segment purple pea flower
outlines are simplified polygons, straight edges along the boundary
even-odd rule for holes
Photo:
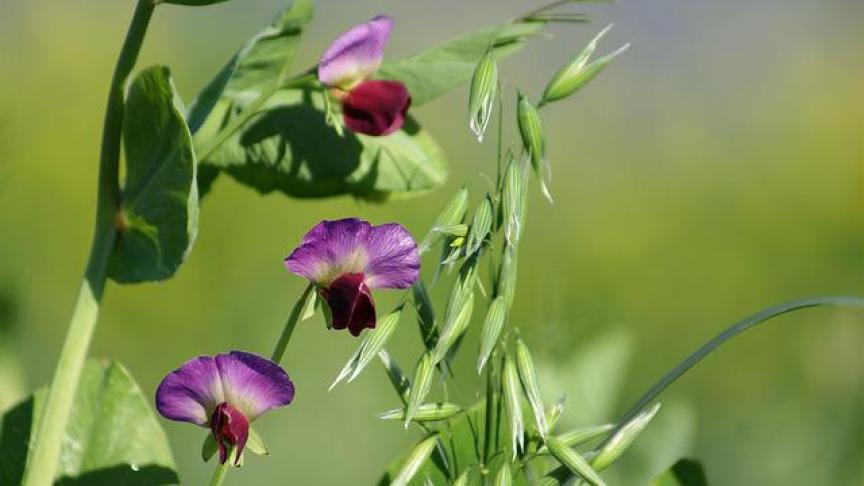
[[[329,306],[332,329],[348,329],[353,336],[357,336],[366,328],[374,328],[376,323],[375,305],[371,291],[377,288],[400,289],[410,287],[418,279],[420,263],[416,242],[404,227],[396,223],[373,226],[369,222],[354,218],[332,221],[322,221],[307,233],[300,244],[285,260],[286,267],[294,273],[307,278],[318,287],[319,293]]]
[[[368,80],[379,69],[383,56],[383,52],[393,26],[393,21],[390,17],[379,15],[367,22],[354,26],[339,36],[325,51],[318,65],[318,77],[321,83],[331,88],[331,92],[341,101],[343,109],[343,118],[345,125],[356,132],[374,136],[388,135],[401,128],[411,103],[411,97],[406,87],[398,81],[386,80]]]
[[[254,354],[235,351],[213,357],[201,356],[191,359],[165,377],[156,391],[156,406],[159,413],[169,420],[190,422],[210,429],[218,447],[221,463],[225,464],[231,447],[236,447],[235,465],[238,465],[249,435],[250,423],[268,410],[287,405],[294,399],[294,386],[286,372],[276,363]]]

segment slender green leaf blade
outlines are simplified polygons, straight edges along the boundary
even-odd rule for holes
[[[434,308],[427,290],[421,279],[417,279],[419,280],[412,286],[413,300],[418,319],[418,322],[421,338],[427,350],[434,348],[438,338],[438,331],[436,325]]]
[[[378,354],[379,360],[382,364],[387,375],[398,395],[407,401],[407,399],[411,384],[409,379],[404,374],[396,362],[392,359],[387,351],[383,349]]]
[[[118,283],[131,283],[163,280],[171,277],[181,265],[191,248],[197,232],[198,210],[198,197],[196,181],[196,165],[191,136],[183,116],[184,109],[166,67],[156,66],[142,71],[131,83],[126,102],[123,129],[123,141],[126,158],[126,180],[122,191],[121,212],[117,220],[118,233],[108,267],[108,276]]]

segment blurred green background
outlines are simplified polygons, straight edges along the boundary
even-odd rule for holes
[[[554,174],[554,206],[532,193],[514,320],[543,363],[542,384],[552,398],[567,393],[567,423],[612,420],[665,370],[727,324],[772,303],[809,294],[864,293],[864,97],[860,96],[864,71],[864,4],[858,0],[657,1],[572,6],[595,15],[592,24],[556,26],[502,66],[508,90],[520,85],[536,96],[552,73],[606,23],[616,22],[600,53],[630,40],[633,48],[577,96],[543,110]],[[0,9],[0,334],[0,408],[9,405],[50,378],[90,242],[101,119],[109,77],[134,3],[130,0],[2,0]],[[702,458],[715,485],[864,485],[864,315],[843,311],[811,310],[785,317],[734,342],[688,375],[666,395],[664,410],[633,452],[608,475],[613,484],[639,484],[683,454]],[[284,270],[281,261],[308,228],[320,219],[357,215],[379,222],[398,220],[421,237],[446,197],[467,179],[479,197],[486,184],[478,172],[494,172],[494,144],[476,145],[467,128],[465,89],[415,111],[448,152],[453,170],[448,187],[424,198],[375,206],[344,198],[304,202],[277,195],[262,197],[223,177],[203,204],[197,247],[176,278],[160,285],[109,286],[92,354],[122,359],[150,396],[163,375],[193,355],[238,348],[267,354],[304,282]],[[327,393],[326,388],[358,342],[345,333],[327,332],[316,318],[297,331],[286,364],[298,390],[295,404],[262,420],[273,455],[249,460],[228,484],[372,484],[392,457],[418,438],[395,423],[380,423],[374,415],[397,404],[384,375],[373,369],[356,382]],[[281,0],[237,0],[207,8],[159,7],[140,64],[168,63],[187,103],[242,42],[283,6]],[[450,36],[515,16],[541,2],[381,1],[329,1],[319,3],[316,18],[304,39],[297,67],[311,66],[333,36],[350,25],[384,11],[398,20],[387,56],[405,56]],[[204,484],[212,469],[198,458],[203,429],[165,421],[184,484]],[[405,319],[390,350],[409,370],[420,346],[412,321]],[[460,399],[472,402],[474,343],[463,350]],[[396,297],[379,295],[382,309]]]

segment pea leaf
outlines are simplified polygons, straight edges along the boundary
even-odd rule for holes
[[[341,138],[325,121],[323,95],[317,91],[305,89],[283,89],[274,94],[255,117],[211,154],[205,162],[227,173],[239,181],[263,193],[277,191],[293,197],[321,197],[348,194],[367,199],[379,199],[430,190],[442,184],[446,177],[446,162],[442,149],[410,116],[402,129],[388,136],[376,137],[347,133]]]
[[[146,398],[126,369],[120,363],[88,360],[76,395],[71,416],[63,443],[56,485],[114,486],[119,484],[141,486],[179,484],[167,438],[149,405],[150,399]],[[0,432],[0,484],[19,484],[24,470],[28,445],[38,426],[38,420],[47,392],[47,387],[43,387],[28,399],[8,411],[3,417]]]
[[[477,64],[491,46],[494,56],[498,60],[519,50],[530,36],[535,35],[547,23],[541,19],[517,20],[485,28],[451,39],[411,57],[398,60],[385,62],[378,71],[377,77],[384,79],[395,79],[405,84],[412,96],[412,105],[417,106],[432,100],[470,80]]]
[[[126,158],[126,176],[121,205],[122,215],[118,220],[118,234],[108,268],[109,277],[120,283],[164,280],[172,276],[184,260],[197,234],[198,196],[195,180],[196,166],[191,136],[184,119],[182,104],[175,90],[168,69],[162,66],[155,66],[142,71],[131,84],[126,102],[123,130],[123,139]]]
[[[679,460],[668,470],[655,479],[652,483],[652,486],[708,486],[708,481],[704,469],[701,463],[695,460],[683,458]]]
[[[287,73],[293,63],[303,29],[313,16],[314,6],[310,0],[297,0],[277,15],[272,23],[251,37],[194,100],[189,110],[189,123],[198,143],[215,134],[223,120],[211,115],[217,104],[221,104],[221,112],[240,100],[248,100],[258,95]],[[202,126],[206,129],[199,133]]]

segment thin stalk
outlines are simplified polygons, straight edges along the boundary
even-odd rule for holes
[[[214,471],[208,486],[221,486],[225,477],[227,473],[230,468],[231,461],[234,454],[234,448],[232,447],[229,451],[228,456],[228,460],[225,461],[225,463],[219,464]]]
[[[204,161],[216,150],[241,128],[254,117],[270,98],[278,92],[279,90],[302,86],[314,82],[314,75],[307,72],[296,77],[286,81],[278,81],[265,90],[261,92],[257,98],[247,105],[244,108],[238,115],[231,119],[229,123],[218,132],[215,137],[196,150],[198,160]]]
[[[495,365],[494,357],[489,360],[486,371],[486,395],[484,424],[483,464],[484,468],[488,463],[490,458],[490,454],[492,450],[493,434],[496,396],[495,389],[495,375],[494,371]]]
[[[722,344],[743,332],[775,317],[791,312],[806,308],[824,306],[845,308],[864,308],[864,298],[853,296],[828,296],[806,298],[790,301],[773,306],[751,315],[732,325],[704,344],[680,363],[668,372],[655,384],[623,415],[615,429],[609,432],[606,439],[598,446],[598,450],[628,422],[650,404],[670,385]]]
[[[271,360],[276,363],[280,363],[284,357],[286,349],[298,321],[299,321],[307,300],[314,286],[310,283],[306,288],[301,296],[295,304],[287,320],[271,357]]]
[[[99,306],[104,292],[108,262],[116,239],[116,218],[120,205],[119,164],[124,104],[124,86],[134,66],[155,6],[154,0],[138,0],[112,79],[104,120],[98,180],[96,216],[93,240],[83,280],[46,400],[22,482],[23,486],[46,486],[53,483],[63,439],[87,354],[97,321]]]

